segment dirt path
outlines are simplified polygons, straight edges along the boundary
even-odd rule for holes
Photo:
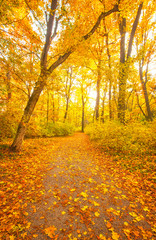
[[[43,197],[40,202],[29,205],[28,212],[28,220],[31,224],[28,234],[28,239],[36,239],[40,240],[53,239],[63,240],[70,239],[74,240],[83,239],[90,239],[94,240],[99,239],[109,240],[126,239],[145,239],[149,240],[154,238],[151,232],[151,227],[146,216],[146,210],[137,199],[132,200],[127,196],[130,195],[120,188],[122,184],[118,175],[111,171],[112,165],[109,166],[109,159],[105,159],[103,154],[93,147],[86,135],[81,133],[77,133],[73,136],[64,138],[53,138],[55,149],[51,157],[51,168],[44,180],[44,186]]]

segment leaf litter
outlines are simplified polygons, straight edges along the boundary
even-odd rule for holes
[[[0,195],[0,220],[1,224],[0,229],[0,239],[56,239],[60,240],[97,239],[115,240],[122,239],[149,239],[154,240],[155,229],[154,220],[154,212],[155,208],[154,203],[153,182],[149,182],[138,174],[131,173],[116,164],[89,140],[88,136],[77,132],[74,136],[48,139],[38,139],[26,140],[24,147],[23,153],[17,155],[4,151],[4,157],[1,163],[1,177],[0,182],[1,186]]]

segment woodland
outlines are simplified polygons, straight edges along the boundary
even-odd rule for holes
[[[95,239],[149,239],[153,240],[156,229],[154,222],[156,139],[156,50],[156,2],[152,0],[18,0],[1,1],[0,0],[0,166],[0,216],[0,239],[12,240],[17,239]],[[35,215],[43,203],[48,206],[47,211],[51,210],[50,201],[54,202],[52,206],[61,210],[60,214],[65,217],[67,210],[71,218],[78,222],[78,216],[82,225],[75,229],[74,223],[70,229],[59,227],[55,218],[52,225],[50,218],[38,214],[41,221],[46,219],[45,223],[33,228],[33,221],[30,216],[30,207]],[[100,223],[102,210],[105,217],[105,232],[93,226]],[[104,198],[114,201],[105,211],[101,206]],[[74,177],[78,184],[84,186],[85,190],[69,183]],[[64,189],[64,185],[70,185],[69,190],[70,194],[62,193],[60,189]],[[64,172],[66,182],[62,183],[58,176]],[[55,199],[43,200],[52,191]],[[47,182],[54,186],[46,190]],[[97,221],[91,221],[93,211]],[[94,191],[94,202],[90,193]],[[119,228],[115,228],[115,221],[122,224],[116,223]],[[85,186],[81,178],[88,183]],[[126,206],[119,209],[121,203]],[[82,205],[82,201],[86,201],[86,205]],[[89,162],[84,165],[84,159]],[[77,179],[79,169],[80,178]],[[58,173],[55,168],[61,169]],[[126,197],[124,191],[128,191]],[[70,169],[69,175],[65,176]],[[50,174],[54,177],[49,179]]]

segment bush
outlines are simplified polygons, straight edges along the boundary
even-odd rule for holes
[[[147,153],[155,154],[156,152],[155,146],[156,144],[156,124],[155,120],[153,123],[148,123],[145,125],[138,123],[129,124],[125,126],[120,124],[120,123],[113,121],[109,122],[107,122],[103,124],[101,123],[97,123],[89,125],[85,130],[86,133],[89,134],[91,139],[96,140],[103,146],[104,150],[108,151],[112,153],[119,153],[135,155],[142,154],[149,154]]]
[[[0,140],[3,140],[5,138],[11,138],[15,136],[16,131],[18,122],[16,118],[15,118],[13,113],[6,112],[0,115]]]
[[[53,123],[54,122],[50,122],[47,124],[38,125],[34,123],[35,124],[30,124],[27,130],[26,137],[47,137],[62,136],[71,135],[74,131],[74,126],[68,123],[63,123],[59,122]]]

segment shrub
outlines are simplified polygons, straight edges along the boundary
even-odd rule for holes
[[[119,153],[135,155],[142,154],[152,153],[155,154],[156,152],[155,146],[156,144],[156,126],[155,122],[148,124],[144,125],[140,123],[137,123],[129,124],[125,126],[120,124],[120,123],[113,121],[109,121],[103,124],[101,123],[97,123],[89,125],[85,130],[86,133],[89,134],[91,139],[96,140],[100,143],[104,149],[104,150],[108,151],[112,153]]]
[[[3,140],[5,138],[10,138],[14,137],[14,136],[16,132],[18,122],[17,119],[13,116],[17,114],[15,114],[8,112],[6,112],[0,115],[0,140]]]
[[[35,121],[34,124],[30,124],[26,134],[26,137],[49,137],[60,136],[64,136],[72,134],[74,131],[74,126],[71,124],[67,123],[55,122],[57,123],[50,122],[45,124],[39,125],[35,124]]]

